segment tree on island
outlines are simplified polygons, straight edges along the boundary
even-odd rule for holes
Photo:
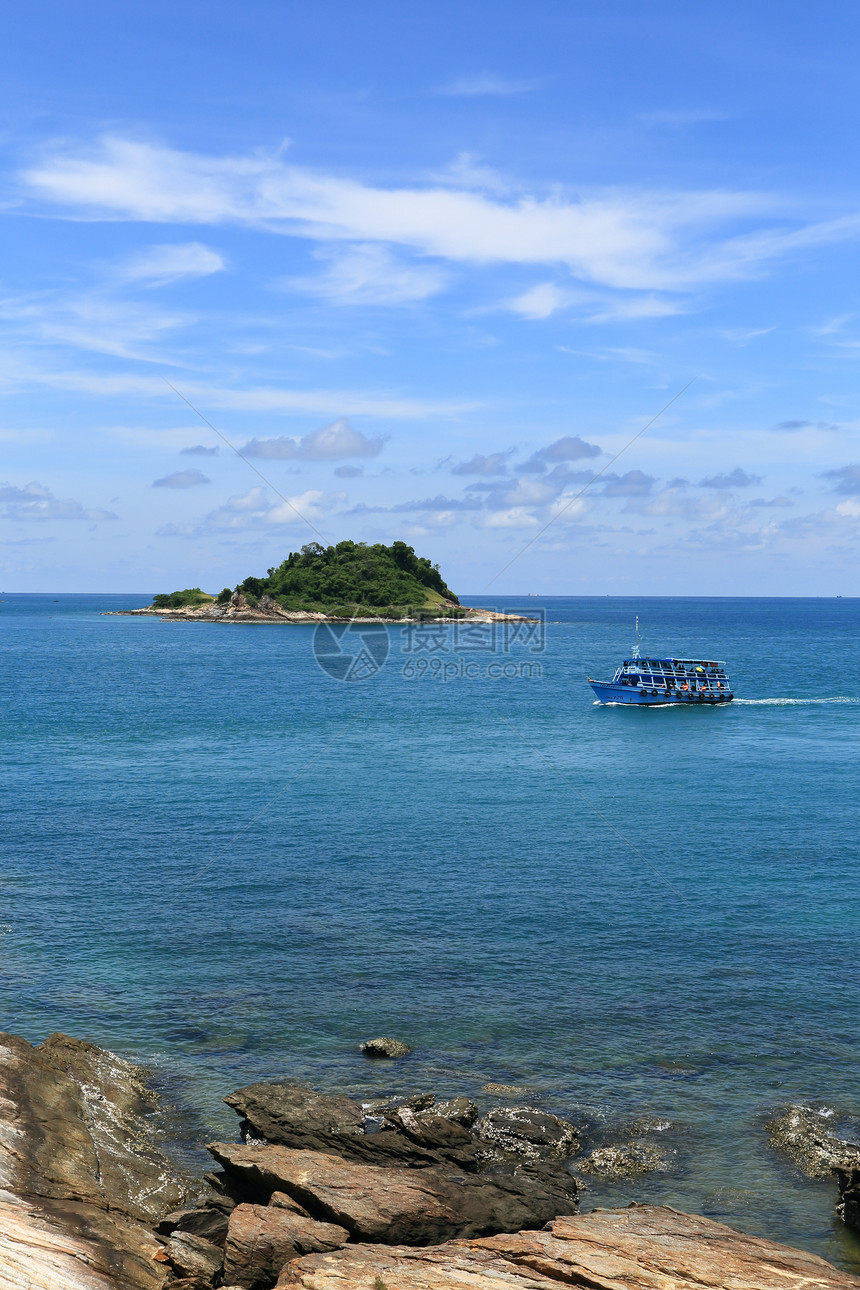
[[[345,541],[326,547],[316,542],[307,544],[279,565],[268,570],[266,577],[248,577],[234,589],[253,605],[268,596],[285,610],[364,612],[381,616],[399,610],[456,608],[460,601],[443,580],[438,567],[425,558],[417,556],[413,548],[400,540],[388,545]],[[157,608],[178,608],[202,604],[215,599],[196,589],[157,596],[152,605]],[[220,604],[228,602],[234,593],[226,587],[217,598]]]

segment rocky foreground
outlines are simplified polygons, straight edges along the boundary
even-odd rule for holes
[[[141,1069],[89,1044],[55,1034],[37,1048],[12,1035],[0,1035],[0,1290],[211,1290],[216,1287],[252,1290],[293,1287],[315,1290],[549,1290],[575,1286],[601,1290],[860,1290],[860,1281],[812,1255],[741,1233],[706,1219],[655,1206],[577,1213],[581,1185],[568,1168],[581,1149],[575,1125],[533,1107],[497,1107],[484,1114],[466,1097],[438,1102],[431,1094],[394,1102],[362,1103],[287,1083],[261,1083],[237,1091],[225,1099],[239,1117],[239,1140],[209,1146],[216,1167],[195,1183],[170,1163],[156,1128],[156,1104]],[[857,1214],[859,1172],[846,1168],[839,1173],[845,1221]]]
[[[194,607],[172,608],[158,608],[151,606],[133,610],[110,611],[106,616],[154,616],[166,621],[202,621],[281,624],[313,624],[327,622],[401,623],[420,620],[424,622],[449,621],[451,615],[440,613],[435,618],[432,610],[422,610],[397,618],[373,617],[348,619],[327,613],[299,610],[286,610],[269,595],[260,596],[253,605],[242,593],[234,592],[229,601],[223,604],[213,602]],[[490,622],[503,621],[522,622],[537,621],[523,615],[507,614],[491,610],[457,605],[452,602],[446,606],[449,611],[456,611],[459,619],[474,622]]]

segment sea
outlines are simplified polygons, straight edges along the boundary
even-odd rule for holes
[[[633,1137],[658,1147],[662,1169],[618,1182],[589,1178],[582,1207],[665,1202],[817,1253],[860,1272],[860,1242],[835,1216],[835,1181],[808,1179],[769,1146],[767,1121],[792,1103],[825,1110],[834,1132],[860,1140],[858,796],[860,792],[860,599],[464,597],[464,601],[536,618],[532,624],[330,628],[174,622],[115,614],[150,602],[150,595],[2,595],[0,599],[3,857],[0,873],[0,1026],[36,1042],[58,1029],[150,1064],[190,1159],[202,1164],[204,1142],[237,1131],[223,1095],[254,1080],[289,1079],[361,1097],[465,1093],[483,1106],[533,1104],[577,1122],[586,1150]],[[608,678],[631,649],[638,614],[644,654],[726,659],[736,702],[717,707],[634,709],[597,705],[585,677]],[[414,1052],[398,1062],[369,1062],[358,1045],[379,1034],[407,1040]],[[488,1082],[526,1090],[499,1096],[483,1091]]]

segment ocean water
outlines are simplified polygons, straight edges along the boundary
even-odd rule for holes
[[[387,661],[369,637],[364,680],[337,681],[316,662],[313,628],[173,623],[104,614],[149,603],[145,596],[4,596],[0,603],[3,864],[0,873],[1,1025],[36,1042],[57,1028],[153,1063],[192,1144],[236,1130],[221,1097],[244,1082],[285,1076],[356,1094],[469,1093],[488,1105],[487,1081],[528,1087],[528,1100],[577,1120],[590,1148],[624,1131],[644,1133],[667,1153],[666,1170],[616,1184],[590,1182],[583,1206],[659,1200],[819,1252],[842,1266],[860,1270],[860,1244],[834,1216],[835,1183],[808,1181],[768,1147],[766,1118],[792,1101],[832,1109],[834,1127],[851,1130],[860,1114],[858,803],[860,600],[537,598],[477,601],[546,613],[545,639],[496,640],[390,629]],[[721,708],[634,710],[595,706],[584,676],[606,677],[630,650],[634,614],[640,614],[644,652],[726,658],[739,702]],[[401,1063],[370,1063],[357,1052],[359,1041],[381,1032],[408,1039],[415,1053]]]

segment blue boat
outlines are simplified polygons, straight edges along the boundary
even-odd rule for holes
[[[631,658],[624,660],[611,681],[600,681],[586,678],[602,704],[628,704],[658,706],[681,704],[714,705],[733,701],[734,695],[724,661],[668,657],[658,658],[644,658],[640,657],[638,619],[636,623],[636,641]]]

